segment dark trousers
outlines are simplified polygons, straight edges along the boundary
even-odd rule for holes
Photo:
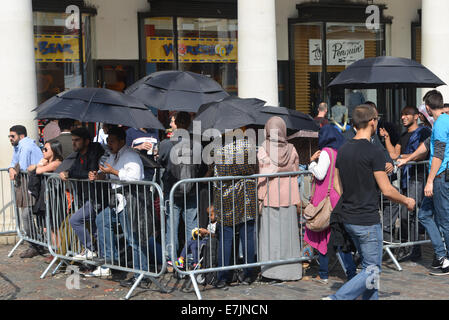
[[[240,240],[242,247],[244,259],[244,263],[255,263],[255,220],[245,222],[235,225],[235,233],[239,232]],[[226,266],[230,266],[231,253],[236,259],[238,256],[236,252],[232,253],[232,248],[234,236],[234,230],[233,226],[223,226],[217,223],[217,232],[219,241],[218,254],[218,267]],[[218,273],[218,281],[226,280],[227,281],[231,281],[230,277],[231,273],[228,271],[223,271]],[[251,277],[253,272],[253,268],[244,268],[245,277]],[[237,244],[234,244],[234,248],[236,248]],[[235,265],[236,261],[234,261]]]

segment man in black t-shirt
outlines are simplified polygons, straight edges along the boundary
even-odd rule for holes
[[[380,135],[385,138],[385,145],[392,159],[395,160],[412,154],[418,147],[423,142],[431,135],[431,129],[425,126],[418,126],[419,112],[417,108],[412,106],[406,106],[401,113],[401,118],[403,125],[407,130],[401,136],[398,143],[394,146],[391,141],[390,136],[385,129],[380,128]],[[423,199],[424,193],[425,164],[415,166],[408,165],[401,169],[401,193],[406,194],[415,199],[419,205]],[[401,213],[401,233],[400,237],[405,241],[416,241],[418,236],[417,227],[417,219],[415,215],[408,217],[406,208],[402,208]],[[393,231],[392,226],[397,218],[399,210],[397,205],[391,210],[384,211],[384,240],[391,241]],[[414,246],[412,253],[409,257],[413,260],[418,260],[421,255],[420,246]]]
[[[343,191],[340,201],[332,213],[338,215],[346,231],[353,241],[362,258],[362,271],[356,276],[346,283],[333,295],[324,299],[341,300],[354,300],[360,296],[364,299],[378,299],[378,283],[382,260],[382,230],[380,219],[378,197],[376,184],[385,196],[393,201],[406,205],[409,210],[414,209],[415,201],[400,194],[391,184],[385,171],[385,158],[378,156],[381,150],[370,142],[371,137],[377,130],[378,114],[375,108],[368,105],[362,105],[355,108],[353,114],[353,121],[357,131],[356,136],[340,148],[337,156],[335,176]]]

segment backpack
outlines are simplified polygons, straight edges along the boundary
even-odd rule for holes
[[[196,178],[198,175],[199,165],[193,163],[193,150],[186,145],[183,141],[180,141],[176,143],[172,142],[173,146],[170,152],[171,155],[174,153],[178,156],[176,163],[173,163],[171,157],[168,161],[167,170],[174,179],[172,179],[175,183],[180,180]],[[196,183],[185,183],[176,188],[174,195],[175,198],[183,198],[184,194],[188,195],[194,187]]]

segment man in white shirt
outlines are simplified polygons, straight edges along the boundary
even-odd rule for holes
[[[113,227],[115,223],[120,222],[125,236],[127,245],[133,248],[134,268],[140,269],[140,261],[145,262],[146,258],[136,240],[128,210],[124,191],[129,189],[129,185],[123,188],[121,184],[111,184],[110,201],[109,206],[97,215],[96,220],[99,250],[101,257],[105,259],[105,263],[117,265],[119,260],[117,246],[117,229]],[[100,172],[89,172],[89,180],[105,180],[138,181],[143,180],[144,175],[142,162],[138,154],[131,148],[126,145],[126,133],[122,128],[116,127],[111,129],[108,133],[107,143],[110,151],[110,155],[104,163],[100,163]],[[100,266],[93,272],[87,275],[93,277],[109,276],[111,273],[109,268],[104,268]]]

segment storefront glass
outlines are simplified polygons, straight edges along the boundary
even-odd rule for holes
[[[349,116],[356,105],[368,100],[378,103],[376,90],[353,90],[329,88],[327,86],[337,75],[355,61],[366,58],[379,56],[383,54],[383,25],[377,30],[368,30],[365,24],[349,23],[299,23],[293,25],[293,50],[295,67],[294,82],[294,102],[297,110],[307,113],[315,114],[319,103],[323,101],[327,102],[330,108],[337,105],[347,106]],[[324,40],[323,33],[325,31],[326,47],[326,59],[323,59],[323,44]],[[323,74],[323,60],[325,64],[325,74]]]
[[[91,63],[90,38],[90,19],[89,15],[82,15],[81,36],[79,29],[66,29],[66,20],[70,15],[66,13],[42,12],[33,12],[34,34],[35,53],[37,84],[37,102],[40,104],[59,93],[69,89],[81,87],[86,84],[86,80],[91,72],[88,72]],[[41,120],[38,127],[42,129],[45,124]],[[82,41],[79,40],[82,35]]]
[[[163,70],[181,70],[190,71],[210,76],[223,86],[226,91],[231,94],[237,94],[237,20],[229,19],[156,17],[144,19],[146,58],[146,74]],[[177,44],[178,50],[172,50]]]

